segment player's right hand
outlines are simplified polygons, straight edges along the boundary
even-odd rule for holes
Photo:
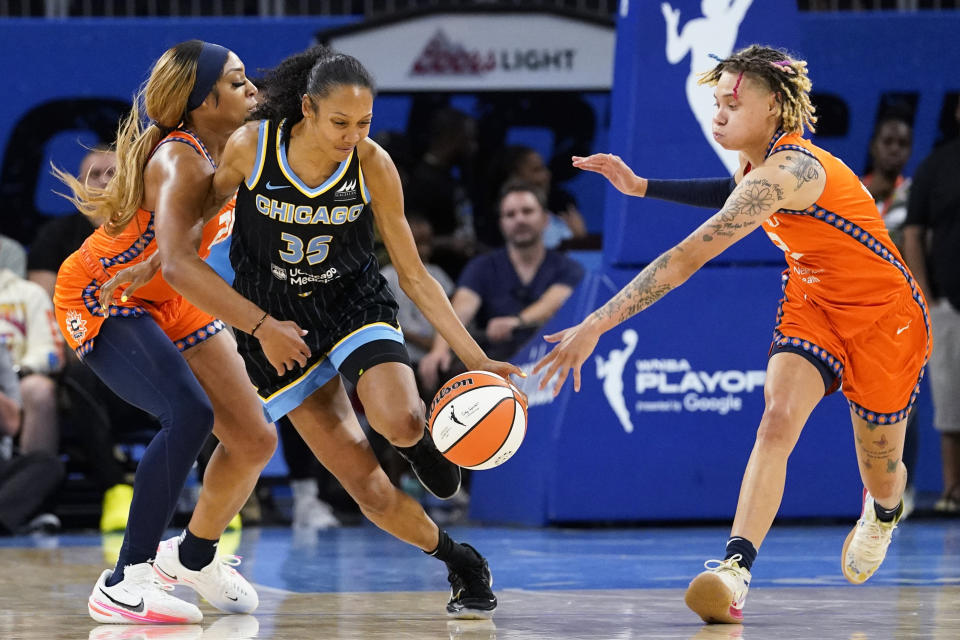
[[[278,320],[268,315],[257,331],[255,337],[259,340],[265,355],[270,363],[275,369],[279,377],[288,371],[293,371],[296,365],[304,368],[311,354],[310,349],[302,339],[308,332],[298,326],[295,322]]]
[[[119,271],[101,285],[99,293],[99,304],[106,311],[113,303],[115,290],[121,285],[128,284],[122,293],[121,301],[125,302],[132,295],[135,290],[148,283],[160,268],[159,254],[154,252],[149,259],[124,268]]]
[[[572,156],[572,163],[574,167],[584,170],[599,173],[608,179],[615,188],[628,195],[637,195],[638,183],[640,179],[623,161],[620,157],[612,154],[601,153],[591,155],[586,157]]]

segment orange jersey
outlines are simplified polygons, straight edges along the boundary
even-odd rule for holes
[[[842,161],[795,134],[778,134],[771,143],[767,156],[783,151],[792,151],[813,157],[822,165],[827,180],[822,193],[815,203],[803,211],[781,209],[763,223],[763,229],[774,244],[784,251],[791,278],[805,295],[817,303],[845,333],[856,333],[859,328],[869,325],[904,293],[919,293],[911,275],[887,231],[873,198],[857,177]]]
[[[111,236],[100,226],[86,239],[81,247],[64,261],[58,273],[54,301],[59,326],[69,344],[81,354],[92,348],[92,341],[106,316],[139,316],[149,312],[166,328],[170,328],[174,334],[183,330],[179,316],[190,316],[190,325],[207,326],[215,320],[191,306],[164,280],[161,270],[124,302],[119,299],[126,286],[119,286],[108,311],[101,308],[98,298],[100,286],[123,268],[143,262],[157,251],[153,212],[141,208],[119,234]],[[210,247],[228,238],[233,229],[235,200],[231,200],[221,211],[204,225],[199,252],[202,259],[210,255]],[[176,130],[159,142],[157,146],[169,142],[187,143],[213,164],[212,159],[198,138],[185,130]],[[189,332],[180,335],[167,334],[175,341],[186,338]]]
[[[931,348],[930,326],[924,298],[888,233],[872,196],[845,163],[796,134],[776,133],[769,146],[767,156],[784,151],[812,156],[824,169],[826,182],[822,193],[814,204],[803,210],[779,210],[762,224],[771,241],[784,251],[788,266],[784,274],[784,295],[777,314],[773,348],[802,352],[836,376],[828,394],[841,385],[853,411],[868,422],[885,425],[905,419],[916,398],[923,369]]]

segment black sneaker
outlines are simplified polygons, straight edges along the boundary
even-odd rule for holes
[[[493,583],[493,579],[486,560],[471,546],[464,543],[459,544],[471,550],[477,557],[480,564],[456,568],[448,564],[448,580],[451,586],[451,596],[446,607],[449,616],[458,619],[488,619],[492,617],[497,605],[497,599],[491,588]]]
[[[429,432],[425,430],[424,437],[415,445],[411,447],[395,447],[400,454],[409,462],[414,473],[426,490],[439,499],[444,500],[450,499],[459,491],[461,483],[461,471],[460,467],[443,457],[435,445]]]

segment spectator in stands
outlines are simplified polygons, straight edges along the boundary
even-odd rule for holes
[[[84,460],[83,469],[103,494],[100,528],[102,532],[124,531],[134,490],[123,466],[116,456],[117,442],[134,434],[151,434],[160,428],[153,417],[121,399],[78,359],[72,350],[66,348],[64,368],[60,377],[61,390],[59,410],[61,432],[69,439],[72,434],[77,444],[75,448]],[[41,227],[30,249],[27,264],[28,279],[44,287],[52,301],[57,272],[65,258],[78,249],[95,228],[96,222],[79,211],[53,220]],[[90,150],[81,161],[77,177],[92,188],[105,189],[116,169],[116,155],[109,147],[99,146]]]
[[[26,253],[23,247],[15,240],[6,236],[0,235],[0,269],[8,269],[20,277],[24,277],[26,269]]]
[[[934,426],[940,433],[944,492],[933,508],[938,511],[960,516],[960,138],[945,144],[928,156],[917,170],[910,190],[908,212],[903,230],[904,258],[928,301],[933,332],[933,347],[929,367],[934,406]],[[960,103],[955,116],[960,123]]]
[[[549,218],[549,224],[544,234],[544,245],[549,249],[557,249],[562,241],[586,237],[587,231],[585,223],[572,194],[552,184],[552,175],[543,158],[537,151],[530,147],[521,145],[508,146],[504,153],[504,162],[501,175],[496,184],[516,181],[526,183],[538,189],[546,195],[546,207]]]
[[[542,194],[533,187],[520,183],[509,183],[503,188],[500,200],[500,227],[506,243],[504,247],[474,258],[464,269],[452,300],[454,310],[465,325],[475,320],[487,339],[485,349],[497,359],[509,358],[533,335],[538,327],[548,321],[569,297],[583,276],[583,268],[573,260],[544,246],[543,237],[549,221]],[[436,336],[431,351],[420,361],[419,372],[425,385],[435,389],[440,374],[450,371],[452,360],[449,348],[440,336]]]
[[[23,405],[23,416],[19,439],[20,450],[24,453],[42,452],[57,455],[59,434],[56,415],[56,386],[53,377],[62,367],[63,344],[55,325],[52,303],[41,287],[22,278],[8,270],[0,270],[0,332],[10,353],[13,366],[20,379],[20,394]]]
[[[903,246],[903,226],[907,216],[907,203],[911,180],[902,174],[911,155],[913,129],[910,114],[904,108],[891,108],[879,117],[869,147],[869,163],[868,172],[860,179],[874,198],[881,215],[894,243],[902,252]]]
[[[63,471],[62,465],[55,455],[42,451],[12,457],[0,456],[0,535],[59,528],[59,521],[51,514],[43,514],[31,520],[54,492],[62,479]],[[21,426],[20,383],[5,344],[0,341],[0,438],[9,438],[17,435]]]
[[[457,275],[476,250],[476,237],[473,218],[474,206],[463,177],[471,171],[470,163],[477,151],[476,126],[474,119],[459,110],[447,107],[439,110],[432,117],[427,148],[410,177],[409,188],[405,190],[406,208],[420,213],[430,221],[435,235],[435,261],[449,273]]]

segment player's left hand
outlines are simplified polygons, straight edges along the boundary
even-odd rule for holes
[[[557,379],[553,389],[553,396],[558,395],[569,374],[573,371],[574,389],[579,392],[581,384],[581,366],[594,350],[602,332],[597,329],[589,316],[582,323],[544,337],[547,342],[558,343],[556,347],[536,364],[532,371],[536,374],[547,367],[538,388],[543,390],[556,373]]]

